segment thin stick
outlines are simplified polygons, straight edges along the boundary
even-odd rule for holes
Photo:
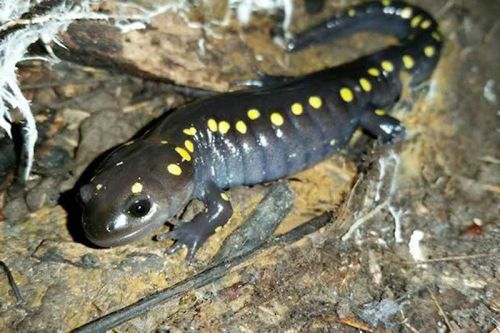
[[[500,256],[500,253],[488,253],[484,254],[467,255],[459,256],[454,256],[438,258],[423,260],[417,262],[411,261],[406,261],[403,263],[418,264],[426,263],[439,262],[453,261],[466,260],[475,259],[479,258],[492,257]]]
[[[427,288],[428,292],[429,292],[432,299],[438,309],[439,313],[443,318],[450,332],[453,332],[453,330],[448,318],[437,300],[437,299],[434,294],[430,288]]]
[[[47,88],[64,86],[71,85],[87,85],[109,81],[110,81],[114,78],[101,78],[97,79],[75,80],[56,81],[42,82],[21,85],[21,90],[31,90]]]
[[[384,208],[389,205],[389,200],[387,200],[377,206],[372,210],[365,215],[360,218],[356,220],[354,224],[352,224],[348,231],[342,236],[341,240],[344,241],[348,240],[351,237],[355,230],[356,230],[364,223],[372,218]]]
[[[10,21],[0,26],[0,32],[2,32],[16,26],[26,26],[36,24],[42,24],[51,21],[69,21],[86,19],[89,20],[93,19],[98,20],[107,20],[112,17],[104,14],[96,13],[74,13],[70,12],[62,19],[56,15],[48,15],[35,17],[28,19],[19,19]]]
[[[351,202],[356,192],[358,186],[364,178],[364,174],[362,172],[356,180],[348,196],[347,201],[343,204],[338,217],[337,221],[344,223],[348,211],[351,205]]]
[[[8,282],[15,296],[17,303],[17,304],[24,303],[24,300],[17,285],[13,276],[10,270],[6,264],[2,261],[0,259],[0,265],[5,273],[7,277]]]
[[[331,220],[330,214],[324,214],[298,227],[283,235],[278,236],[260,248],[255,248],[241,255],[223,261],[199,273],[172,286],[145,297],[137,302],[123,308],[110,313],[73,330],[72,333],[80,333],[103,332],[107,331],[148,311],[153,307],[196,288],[200,288],[223,277],[234,267],[245,261],[255,254],[261,253],[265,249],[270,247],[294,242],[313,232],[317,231]]]
[[[407,327],[408,327],[408,329],[414,333],[420,333],[419,331],[409,324],[410,323],[404,322],[406,323],[402,323]]]

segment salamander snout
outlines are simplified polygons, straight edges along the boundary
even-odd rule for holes
[[[88,202],[84,209],[82,217],[83,228],[88,239],[93,243],[101,247],[110,247],[128,243],[149,233],[160,227],[171,215],[165,204],[161,210],[158,203],[153,200],[151,196],[147,194],[141,193],[128,197],[123,205],[113,205],[114,201],[108,204],[96,202]]]

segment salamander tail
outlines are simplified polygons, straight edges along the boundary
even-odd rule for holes
[[[421,8],[402,1],[386,0],[367,2],[347,8],[336,15],[300,33],[287,44],[287,50],[293,52],[303,49],[313,44],[324,43],[347,37],[362,31],[376,32],[394,36],[400,41],[399,45],[389,48],[395,52],[388,53],[408,55],[397,61],[399,68],[404,68],[412,73],[411,85],[415,85],[428,78],[437,64],[442,46],[442,37],[438,30],[438,24],[430,14]]]

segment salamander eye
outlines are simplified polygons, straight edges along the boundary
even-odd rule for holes
[[[127,214],[133,217],[138,218],[143,217],[148,214],[151,208],[151,203],[148,199],[144,199],[140,198],[142,199],[137,199],[132,202],[129,206],[127,210]]]

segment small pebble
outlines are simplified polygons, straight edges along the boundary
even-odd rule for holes
[[[28,213],[28,207],[24,199],[25,198],[16,198],[8,203],[3,209],[3,213],[5,220],[9,223],[13,224],[22,221]]]
[[[56,205],[58,201],[59,197],[59,189],[58,182],[53,178],[44,178],[39,184],[29,191],[26,197],[26,204],[30,211],[35,211],[45,206],[49,206],[51,207]]]

